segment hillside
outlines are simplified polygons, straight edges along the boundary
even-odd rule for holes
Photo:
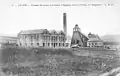
[[[105,41],[112,42],[120,42],[120,35],[103,35],[105,36],[101,36],[101,39]]]
[[[76,56],[73,52],[71,48],[67,49],[59,49],[41,48],[4,48],[0,50],[2,54],[2,61],[5,65],[6,66],[2,67],[2,71],[6,74],[12,72],[14,74],[19,74],[19,73],[24,75],[25,76],[39,76],[44,75],[42,76],[50,75],[59,76],[67,74],[74,76],[80,76],[78,75],[84,76],[88,76],[85,74],[96,73],[96,72],[103,73],[109,71],[113,68],[117,68],[115,67],[119,66],[119,57],[109,57],[105,58],[97,56],[98,57],[86,56]],[[100,56],[104,54],[110,55],[114,53],[112,52],[100,51],[98,54],[100,54]],[[97,54],[97,52],[97,51],[90,52],[92,55],[92,53]],[[82,51],[82,50],[83,49],[79,50]],[[85,51],[84,49],[83,52]],[[93,76],[92,74],[91,76]],[[26,75],[27,74],[29,75]]]

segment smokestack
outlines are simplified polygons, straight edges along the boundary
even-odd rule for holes
[[[66,13],[63,13],[63,30],[66,36],[67,36],[67,22]]]

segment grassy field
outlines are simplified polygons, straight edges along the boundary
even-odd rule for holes
[[[15,74],[21,72],[19,73],[23,73],[27,72],[32,73],[39,74],[40,70],[42,72],[48,73],[49,71],[51,74],[58,73],[77,73],[75,74],[80,75],[89,74],[95,72],[103,73],[104,72],[109,71],[114,68],[118,67],[120,62],[119,61],[119,55],[118,51],[107,51],[107,52],[103,50],[104,51],[89,51],[91,55],[95,54],[96,56],[97,57],[87,56],[78,56],[74,54],[73,49],[64,49],[66,48],[61,49],[43,48],[19,48],[15,47],[17,48],[5,48],[0,50],[1,52],[2,58],[1,60],[4,65],[2,68],[3,72],[11,71],[12,72]],[[104,55],[114,56],[113,57],[103,58]],[[85,52],[85,50],[80,50],[80,49],[77,51]]]

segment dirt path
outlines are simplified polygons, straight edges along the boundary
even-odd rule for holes
[[[116,74],[112,76],[120,76],[120,67],[113,69],[109,72],[104,73],[98,76],[108,76],[114,74]]]

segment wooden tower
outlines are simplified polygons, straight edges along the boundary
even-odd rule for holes
[[[78,26],[78,25],[77,23],[73,29],[73,33],[71,42],[71,46],[76,45],[76,44],[80,46],[81,47],[86,47],[87,45],[88,37],[83,34]]]

